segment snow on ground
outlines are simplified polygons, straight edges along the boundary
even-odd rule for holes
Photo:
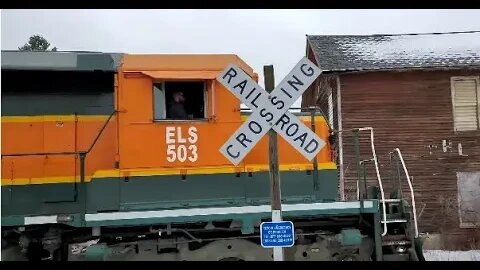
[[[460,251],[456,251],[434,250],[424,250],[424,256],[426,261],[480,261],[480,250]]]

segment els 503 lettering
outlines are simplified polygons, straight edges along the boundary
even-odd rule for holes
[[[198,140],[197,128],[192,126],[188,128],[187,132],[183,132],[189,136],[185,138],[182,136],[182,127],[166,127],[166,158],[168,162],[173,162],[177,161],[184,162],[188,159],[191,163],[197,161],[198,157],[198,149],[196,143]]]

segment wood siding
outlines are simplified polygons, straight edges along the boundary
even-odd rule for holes
[[[480,131],[454,131],[451,85],[451,76],[480,76],[479,70],[434,71],[417,71],[365,72],[361,73],[340,73],[341,111],[343,130],[362,127],[373,127],[374,131],[376,152],[380,163],[380,171],[388,198],[392,189],[392,179],[389,152],[398,147],[401,150],[414,185],[420,232],[439,233],[464,240],[447,243],[446,248],[454,248],[467,244],[466,239],[476,234],[478,239],[479,230],[460,229],[458,210],[457,172],[471,172],[480,171]],[[354,199],[356,195],[356,182],[357,172],[351,132],[345,132],[343,138],[343,153],[345,180],[345,188],[347,199]],[[303,106],[310,106],[315,99],[316,104],[328,113],[325,97],[331,89],[324,82],[333,74],[323,74],[317,81],[318,89],[311,89],[304,98]],[[361,159],[368,159],[372,158],[369,133],[364,131],[360,137]],[[372,184],[377,183],[373,163],[368,168],[368,179]],[[339,127],[335,117],[335,130]],[[336,105],[333,111],[336,117],[337,111]],[[459,143],[463,153],[459,154]],[[338,89],[335,84],[334,94]]]

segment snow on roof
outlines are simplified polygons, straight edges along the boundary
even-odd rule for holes
[[[349,35],[343,36],[334,35],[318,36],[308,36],[308,44],[312,47],[319,65],[325,71],[346,71],[414,68],[455,67],[465,67],[480,66],[480,31],[471,31],[473,32],[424,34],[384,35],[356,36]]]

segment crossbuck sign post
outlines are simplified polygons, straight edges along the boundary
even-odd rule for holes
[[[284,139],[310,161],[315,157],[326,143],[321,139],[310,129],[303,124],[298,118],[288,111],[290,107],[317,78],[322,71],[304,56],[275,89],[272,89],[274,84],[272,66],[265,66],[265,84],[270,93],[261,88],[254,80],[241,69],[233,64],[229,65],[216,79],[252,110],[251,116],[229,139],[219,150],[233,165],[238,165],[248,153],[268,131],[272,129],[269,142],[270,156],[270,175],[272,190],[272,221],[277,222],[282,221],[281,210],[279,169],[276,140],[276,133],[280,134]],[[275,247],[273,256],[276,261],[283,260],[283,247]]]

